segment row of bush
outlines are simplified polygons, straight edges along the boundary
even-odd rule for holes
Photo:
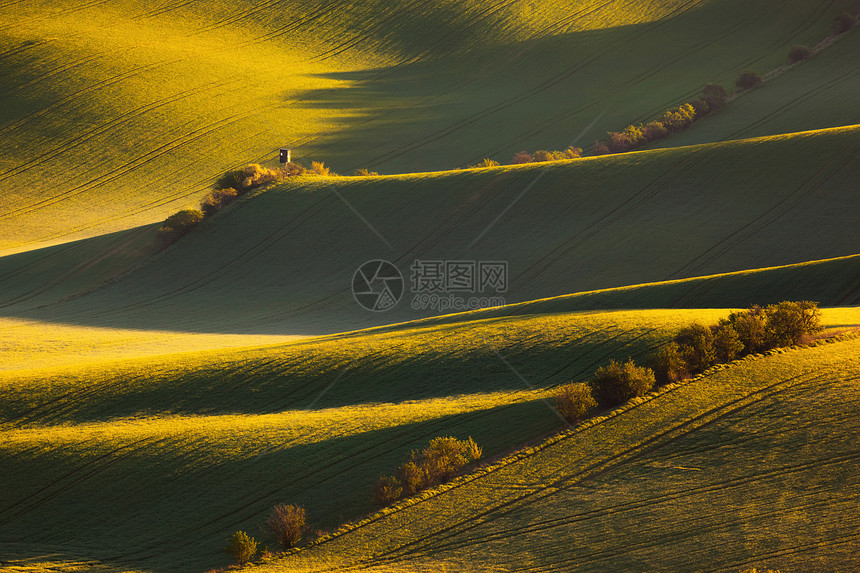
[[[558,387],[554,397],[557,410],[572,425],[597,408],[609,408],[646,394],[658,386],[679,381],[701,372],[714,365],[771,349],[799,344],[821,330],[819,309],[816,303],[808,301],[784,301],[767,307],[753,306],[744,311],[735,312],[713,325],[692,324],[680,330],[669,344],[663,346],[646,361],[647,366],[637,366],[632,359],[624,363],[611,360],[609,364],[599,368],[588,383],[573,383]],[[448,436],[434,438],[424,449],[412,451],[394,475],[381,476],[374,490],[373,501],[380,506],[387,506],[401,499],[447,482],[482,457],[483,451],[470,436],[466,441]],[[281,504],[273,507],[262,529],[285,550],[298,544],[306,530],[306,511],[298,506]],[[245,564],[257,554],[258,542],[242,530],[232,535],[226,550],[240,566]],[[268,548],[263,548],[262,556],[270,555]]]
[[[646,366],[637,366],[632,359],[623,364],[612,360],[609,365],[598,368],[589,384],[577,383],[564,385],[556,391],[555,401],[558,411],[569,423],[575,423],[596,407],[607,408],[621,404],[632,398],[645,395],[655,387],[680,381],[700,373],[714,365],[728,362],[744,356],[803,343],[807,338],[821,330],[820,315],[817,303],[809,301],[784,301],[767,307],[753,306],[744,311],[732,313],[726,318],[713,325],[692,324],[680,330],[669,344],[663,346],[646,361]]]
[[[239,197],[259,187],[287,178],[310,174],[329,176],[336,175],[322,162],[313,161],[310,170],[297,162],[286,163],[281,170],[267,168],[257,164],[251,164],[236,170],[229,171],[220,177],[213,186],[214,190],[201,200],[200,209],[184,209],[168,217],[158,230],[157,237],[159,247],[163,249],[172,244],[189,232],[207,217],[211,216]]]
[[[482,456],[482,450],[471,437],[463,441],[452,437],[438,437],[430,441],[427,447],[419,451],[412,451],[406,461],[398,468],[396,476],[383,476],[375,488],[373,498],[376,503],[383,506],[431,487],[445,483]],[[284,550],[297,546],[307,529],[305,508],[293,505],[279,504],[272,508],[268,517],[261,529]],[[244,531],[236,531],[229,539],[225,550],[239,566],[246,564],[258,554],[259,542]],[[268,557],[272,552],[265,546],[260,553],[262,557]]]
[[[622,131],[608,132],[605,140],[594,141],[593,155],[603,155],[631,151],[648,143],[659,140],[687,127],[698,119],[723,107],[730,96],[723,86],[714,83],[705,85],[699,97],[664,112],[660,118],[645,124],[630,124]],[[521,150],[512,157],[510,164],[520,164],[578,158],[582,156],[582,148],[571,147],[564,151],[552,151],[540,150],[533,153]],[[744,90],[754,89],[763,83],[761,76],[753,70],[746,70],[735,80],[735,87]],[[844,33],[856,25],[857,20],[852,14],[845,12],[836,17],[833,26],[834,33],[839,34]],[[804,45],[794,45],[789,51],[788,57],[791,62],[795,63],[811,58],[813,51]],[[499,162],[491,159],[484,159],[470,168],[499,166]]]
[[[482,455],[482,450],[471,437],[465,440],[460,440],[450,436],[434,438],[427,447],[419,451],[413,450],[407,459],[398,469],[395,475],[382,476],[377,484],[373,493],[373,501],[380,506],[386,506],[402,498],[410,496],[421,491],[447,482],[470,464],[478,460]]]

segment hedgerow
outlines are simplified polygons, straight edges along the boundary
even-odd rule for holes
[[[469,464],[478,460],[482,455],[482,450],[471,437],[465,440],[460,440],[453,437],[437,437],[430,441],[427,447],[419,451],[413,450],[406,461],[398,469],[396,476],[385,476],[381,477],[374,491],[373,499],[378,505],[385,506],[402,497],[412,495],[425,489],[439,485],[448,481]]]

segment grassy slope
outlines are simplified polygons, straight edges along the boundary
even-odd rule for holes
[[[0,249],[30,248],[41,241],[62,241],[151,222],[197,198],[215,173],[250,160],[270,158],[275,147],[290,142],[300,155],[325,159],[344,171],[365,165],[392,172],[447,168],[489,155],[505,159],[520,148],[563,147],[580,134],[586,143],[605,130],[654,113],[710,80],[728,81],[746,66],[774,66],[792,43],[818,41],[833,16],[851,3],[793,1],[770,7],[733,0],[655,2],[587,1],[573,9],[562,3],[543,3],[537,11],[524,1],[426,3],[401,1],[395,8],[386,2],[222,2],[166,3],[158,7],[142,2],[62,4],[31,0],[0,5],[0,74],[5,85],[0,123],[0,182],[8,191],[0,210]]]
[[[561,423],[542,400],[548,387],[572,379],[581,380],[610,358],[641,357],[691,320],[714,321],[724,310],[666,310],[532,315],[437,326],[405,325],[399,329],[347,334],[254,349],[185,354],[92,366],[0,374],[0,460],[6,470],[0,478],[4,496],[0,511],[0,547],[7,556],[36,561],[85,559],[103,561],[108,568],[139,568],[162,571],[199,570],[223,561],[217,552],[225,536],[239,527],[255,533],[268,507],[281,500],[306,504],[314,527],[328,527],[370,511],[369,494],[378,475],[395,467],[408,451],[436,435],[474,436],[490,457],[557,428]],[[824,322],[839,327],[860,322],[857,308],[826,310]]]
[[[744,361],[579,428],[560,439],[411,505],[364,522],[357,528],[292,557],[263,566],[262,571],[336,570],[423,571],[433,567],[480,571],[635,570],[679,570],[698,569],[734,571],[753,566],[787,570],[849,570],[856,567],[858,466],[860,341],[855,340]]]
[[[370,510],[369,495],[377,475],[394,467],[408,450],[438,434],[474,435],[491,455],[555,428],[560,422],[540,400],[542,389],[573,377],[583,377],[611,353],[638,356],[665,338],[669,330],[693,317],[716,317],[721,311],[657,311],[527,317],[367,334],[356,333],[256,349],[187,354],[79,368],[58,368],[0,375],[2,441],[4,503],[0,510],[0,529],[6,553],[36,557],[55,547],[66,559],[77,555],[163,570],[196,570],[223,560],[217,552],[224,537],[239,526],[254,531],[267,507],[283,499],[308,504],[314,527],[328,527]],[[524,383],[497,358],[497,351],[530,382]]]
[[[410,296],[388,313],[368,313],[355,304],[349,289],[353,272],[366,261],[383,257],[398,264],[408,283],[413,259],[508,261],[510,279],[505,298],[510,303],[589,290],[858,254],[860,247],[854,225],[858,205],[855,191],[860,153],[860,126],[685,148],[659,150],[549,164],[375,178],[307,178],[288,182],[233,205],[154,259],[103,288],[56,304],[57,300],[74,293],[79,274],[88,286],[94,281],[89,271],[78,271],[79,262],[97,258],[111,243],[83,241],[44,263],[41,250],[0,259],[0,265],[15,270],[4,274],[4,316],[79,325],[177,331],[288,335],[324,334],[419,318],[433,313],[412,310]],[[846,304],[856,286],[852,260],[846,260],[827,286],[806,296],[831,304]],[[740,293],[742,299],[690,302],[686,306],[743,305],[760,300],[759,295]],[[62,258],[63,279],[54,280],[44,270]],[[104,265],[124,266],[128,262],[119,254],[104,259]],[[344,201],[361,213],[389,244],[374,234]],[[761,172],[760,165],[773,165],[773,171]],[[665,306],[665,302],[638,306]]]
[[[856,95],[860,90],[860,71],[856,64],[856,54],[860,48],[860,34],[856,30],[839,37],[837,42],[812,59],[789,68],[760,88],[744,94],[719,113],[695,123],[692,127],[658,144],[658,146],[679,146],[752,137],[860,123],[860,111],[855,104]]]

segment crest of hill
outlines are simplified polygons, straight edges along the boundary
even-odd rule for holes
[[[418,319],[446,310],[418,312],[411,307],[410,267],[415,260],[507,261],[510,287],[502,294],[508,304],[587,291],[850,256],[860,252],[856,224],[860,126],[536,165],[369,178],[299,178],[256,193],[220,212],[170,248],[102,287],[89,273],[96,270],[111,278],[132,262],[143,238],[117,237],[131,246],[113,251],[110,239],[91,240],[53,250],[3,257],[0,266],[15,271],[3,273],[5,316],[104,327],[252,334],[325,334]],[[576,298],[601,309],[616,304],[626,307],[745,305],[791,294],[829,304],[846,304],[856,299],[856,257],[825,263],[708,282],[686,294],[687,285],[653,287],[647,300],[612,300],[619,293]],[[385,258],[401,268],[407,292],[403,302],[387,313],[369,313],[357,305],[350,291],[352,275],[366,261]],[[712,284],[754,283],[764,281],[749,293],[710,289]],[[787,283],[782,291],[768,277],[797,276],[795,290]],[[762,171],[760,165],[778,165],[779,169]]]
[[[637,118],[657,114],[709,81],[731,82],[752,61],[768,70],[783,60],[790,44],[816,42],[828,29],[834,15],[850,7],[848,0],[811,4],[803,0],[769,4],[731,0],[653,1],[591,0],[577,4],[512,0],[489,5],[481,2],[307,2],[174,2],[156,6],[141,1],[44,3],[27,0],[0,5],[0,74],[5,88],[0,97],[0,179],[5,194],[0,210],[0,252],[19,251],[155,222],[200,197],[216,175],[247,162],[271,160],[278,145],[291,145],[307,159],[324,160],[341,173],[362,167],[389,173],[445,169],[493,156],[503,161],[521,149],[563,148],[580,134],[584,144]]]

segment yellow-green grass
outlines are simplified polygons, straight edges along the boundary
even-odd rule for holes
[[[375,328],[373,333],[518,316],[593,310],[704,307],[742,307],[752,304],[768,304],[784,300],[814,300],[823,304],[855,305],[860,303],[857,279],[860,274],[860,255],[770,268],[572,294],[482,310],[450,314]],[[231,334],[112,328],[3,317],[0,321],[1,372],[78,366],[85,364],[200,350],[223,350],[277,343],[303,337],[298,335],[258,334]],[[847,317],[843,327],[854,327],[854,323]]]
[[[793,43],[812,43],[824,35],[834,15],[851,6],[849,0],[751,5],[740,0],[602,1],[533,3],[515,0],[488,5],[481,2],[308,2],[176,2],[160,5],[130,0],[117,3],[80,2],[62,5],[31,0],[0,6],[0,73],[4,86],[0,116],[0,178],[5,197],[0,209],[0,250],[10,251],[123,229],[158,220],[196,200],[217,173],[252,160],[268,160],[279,145],[293,145],[301,158],[324,159],[342,172],[362,166],[392,172],[451,168],[488,156],[504,160],[521,148],[563,147],[576,140],[586,144],[604,131],[657,112],[711,80],[728,82],[748,65],[775,66]]]
[[[856,564],[858,533],[857,498],[860,425],[860,340],[856,339],[747,359],[626,406],[604,418],[596,418],[561,436],[396,508],[359,522],[301,552],[257,566],[254,571],[423,571],[432,570],[503,571],[742,570],[753,567],[786,570],[852,570]]]
[[[860,168],[860,126],[534,165],[370,178],[309,178],[286,182],[242,199],[201,225],[167,250],[149,258],[111,249],[129,233],[0,258],[3,317],[124,329],[250,334],[303,335],[326,334],[417,319],[440,313],[412,308],[411,267],[415,260],[506,261],[509,272],[508,290],[500,294],[509,304],[585,291],[843,257],[860,253],[860,236],[855,232]],[[573,309],[615,307],[685,307],[744,306],[789,298],[809,298],[827,305],[853,304],[857,296],[857,257],[813,265],[644,290],[650,298],[637,302],[635,293],[620,304],[614,294],[578,298]],[[404,275],[407,291],[399,305],[385,313],[367,312],[354,301],[350,288],[353,274],[364,262],[378,258],[394,262]],[[103,267],[86,267],[90,260],[100,260]],[[96,289],[96,275],[109,282]],[[761,165],[780,166],[766,172]]]
[[[5,562],[25,560],[38,569],[43,562],[94,560],[111,570],[197,570],[225,562],[218,550],[232,530],[244,529],[256,536],[268,508],[279,501],[306,505],[312,528],[327,529],[373,511],[369,496],[379,474],[392,471],[408,452],[438,435],[473,436],[491,457],[563,427],[545,399],[557,383],[586,379],[595,368],[613,358],[642,358],[689,321],[712,322],[729,311],[716,309],[631,311],[537,315],[346,334],[259,348],[189,353],[95,365],[0,373],[0,453],[3,502],[0,506],[0,536]],[[836,330],[860,322],[858,309],[825,309],[824,322]]]
[[[860,109],[855,105],[856,95],[860,90],[860,68],[856,63],[856,54],[860,48],[860,34],[855,31],[838,37],[836,42],[811,59],[785,69],[777,69],[774,77],[761,87],[743,94],[718,113],[697,122],[690,128],[654,145],[656,146],[677,146],[743,138],[860,123]],[[769,70],[758,68],[763,75]]]

